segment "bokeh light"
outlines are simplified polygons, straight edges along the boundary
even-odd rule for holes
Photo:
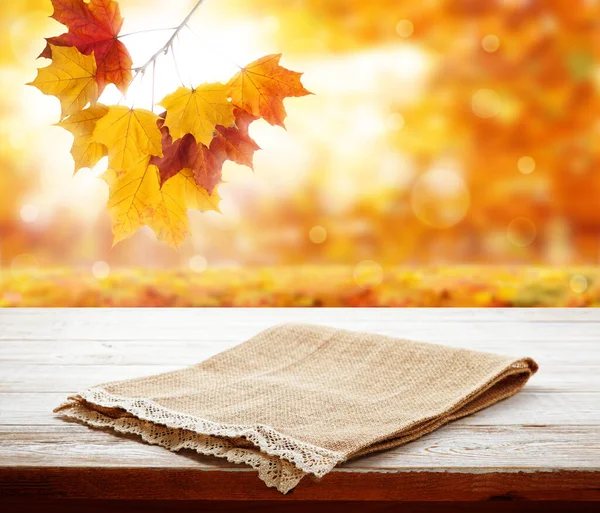
[[[472,108],[474,113],[481,118],[490,118],[496,116],[500,111],[502,104],[501,99],[498,93],[491,89],[479,89],[472,95]]]
[[[324,227],[320,226],[313,226],[309,232],[309,237],[312,242],[316,244],[320,244],[324,242],[327,238],[327,231]]]
[[[92,266],[92,273],[94,277],[101,280],[107,278],[110,273],[110,267],[108,263],[104,261],[96,261]]]
[[[189,259],[189,268],[196,273],[200,273],[204,272],[207,268],[208,264],[206,258],[201,255],[195,255]]]
[[[396,31],[401,37],[405,38],[409,38],[413,34],[414,28],[413,23],[409,20],[404,19],[399,21],[396,25]]]
[[[500,41],[497,36],[492,34],[487,34],[489,35],[484,36],[481,43],[482,48],[487,52],[491,53],[497,51],[500,46]]]
[[[507,228],[507,236],[510,242],[516,246],[521,247],[529,246],[535,239],[537,234],[537,229],[534,223],[530,219],[523,217],[519,217],[510,221],[510,222]]]
[[[571,278],[570,283],[570,287],[573,292],[580,294],[586,291],[588,287],[588,281],[586,277],[581,275],[576,275]]]
[[[411,206],[416,217],[425,224],[437,228],[449,228],[460,222],[466,215],[469,207],[470,199],[469,191],[461,174],[453,167],[446,165],[440,164],[421,175],[413,186],[411,193]]]
[[[524,174],[529,174],[534,171],[536,166],[535,161],[532,157],[528,156],[524,156],[519,159],[517,165],[519,171]]]
[[[37,220],[39,215],[39,211],[37,207],[33,205],[27,204],[21,208],[20,212],[20,216],[22,220],[26,223],[33,223]]]

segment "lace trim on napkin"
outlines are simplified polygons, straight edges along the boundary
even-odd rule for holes
[[[139,435],[147,442],[160,445],[174,451],[186,448],[195,450],[201,454],[222,457],[233,463],[244,463],[257,470],[260,478],[270,487],[274,487],[284,493],[295,487],[307,473],[321,478],[345,458],[343,453],[333,451],[294,439],[264,425],[240,425],[217,423],[170,410],[148,399],[117,396],[99,388],[91,388],[69,399],[55,410],[65,415],[98,427],[110,427],[119,432]],[[93,409],[94,405],[106,408],[119,408],[134,416],[111,417]],[[246,439],[260,450],[236,443],[236,439]],[[92,407],[86,406],[81,400],[90,403]]]

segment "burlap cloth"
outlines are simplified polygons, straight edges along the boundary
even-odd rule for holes
[[[533,359],[510,357],[312,325],[284,324],[263,331],[249,340],[196,365],[169,373],[100,385],[70,397],[54,411],[94,426],[110,427],[117,431],[138,434],[146,441],[175,451],[185,448],[252,466],[266,484],[284,493],[295,487],[306,474],[322,477],[347,459],[409,442],[455,419],[468,415],[516,393],[538,369]]]

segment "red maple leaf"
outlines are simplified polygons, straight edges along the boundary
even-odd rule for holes
[[[257,118],[240,109],[235,109],[236,126],[230,127],[217,126],[215,135],[209,147],[197,142],[190,133],[177,140],[173,141],[168,129],[164,124],[164,120],[160,119],[157,123],[162,133],[162,141],[163,157],[152,157],[149,163],[158,166],[161,185],[184,168],[188,168],[192,170],[197,184],[207,190],[210,195],[214,189],[222,180],[222,167],[225,160],[230,160],[253,169],[253,153],[260,148],[248,133],[248,125]]]
[[[132,79],[132,59],[126,47],[118,38],[123,22],[117,2],[113,0],[90,0],[88,4],[82,0],[52,0],[54,11],[52,18],[65,25],[69,30],[65,33],[55,37],[47,38],[47,45],[40,57],[52,58],[50,44],[57,46],[75,46],[82,54],[89,55],[93,52],[96,60],[97,68],[96,78],[100,95],[107,84],[113,83],[124,93]]]

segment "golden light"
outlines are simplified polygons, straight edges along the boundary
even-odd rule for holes
[[[535,240],[537,233],[537,229],[534,223],[530,219],[523,217],[517,217],[510,222],[507,228],[507,237],[512,244],[519,247],[525,247],[531,244]]]
[[[570,287],[573,292],[580,294],[586,291],[588,287],[588,281],[585,276],[580,275],[576,275],[571,278],[570,283]]]
[[[309,232],[309,237],[311,241],[316,244],[320,244],[324,242],[327,238],[327,231],[324,227],[320,226],[313,226]]]
[[[20,254],[12,259],[11,264],[11,271],[13,275],[17,275],[24,271],[31,271],[39,268],[39,263],[36,257],[30,254]]]
[[[377,265],[429,262],[435,252],[417,239],[427,236],[444,248],[444,257],[453,262],[470,256],[500,263],[519,255],[523,262],[568,263],[598,262],[598,210],[593,208],[600,182],[594,179],[594,137],[600,133],[600,123],[592,114],[600,82],[598,56],[589,54],[591,35],[578,30],[564,31],[561,14],[554,14],[554,33],[549,33],[541,11],[531,10],[526,30],[516,31],[498,22],[520,1],[501,2],[488,12],[448,13],[429,2],[402,7],[390,21],[385,4],[348,5],[342,14],[329,2],[298,2],[294,8],[273,1],[206,1],[174,42],[174,54],[159,55],[154,83],[151,71],[137,78],[126,98],[111,85],[99,101],[147,109],[181,85],[227,80],[243,65],[265,54],[282,53],[281,65],[303,73],[302,82],[315,95],[285,101],[285,130],[259,120],[250,125],[250,135],[262,149],[254,154],[254,171],[229,161],[223,168],[221,213],[190,211],[191,236],[178,252],[158,245],[149,228],[111,250],[111,220],[106,210],[108,187],[99,177],[107,168],[107,159],[73,176],[72,135],[54,125],[60,117],[59,101],[23,84],[35,78],[35,68],[49,65],[49,60],[36,58],[48,37],[60,34],[65,28],[49,17],[53,9],[50,0],[3,3],[7,42],[0,54],[0,87],[3,99],[0,151],[4,167],[4,200],[0,205],[6,229],[1,238],[4,265],[17,268],[37,256],[43,266],[85,266],[90,277],[93,262],[110,258],[112,276],[120,266],[182,267],[199,273],[212,266],[302,263],[304,258],[353,266],[361,260]],[[136,67],[147,61],[170,38],[169,28],[179,24],[195,1],[119,0],[125,23],[122,31]],[[574,291],[592,288],[592,279],[579,270],[567,275],[563,285]],[[572,6],[580,22],[595,19],[590,10]],[[550,38],[543,54],[532,52],[539,38]],[[552,231],[550,222],[559,217],[564,220],[564,231]],[[536,76],[553,85],[540,90]],[[394,236],[396,225],[402,224],[403,238]],[[543,228],[543,243],[533,244]],[[453,228],[444,233],[428,230]]]
[[[353,274],[353,277],[356,284],[361,287],[378,286],[383,280],[383,270],[381,265],[374,261],[370,260],[364,260],[355,266]]]
[[[104,261],[96,261],[92,266],[92,273],[94,277],[101,280],[107,278],[110,273],[110,267],[108,263]]]
[[[472,95],[472,110],[478,117],[485,118],[489,118],[493,117],[499,113],[502,105],[502,101],[498,93],[491,89],[479,89]]]
[[[200,273],[204,272],[207,268],[208,264],[206,259],[201,255],[193,255],[189,260],[188,264],[190,269],[196,273]]]
[[[35,205],[27,204],[23,205],[20,211],[20,216],[22,220],[26,223],[33,223],[37,221],[39,214],[38,208]]]
[[[447,165],[442,163],[434,167],[420,176],[413,187],[411,193],[411,205],[413,212],[418,219],[425,224],[437,228],[449,228],[460,222],[466,216],[470,203],[470,194],[464,179],[459,171],[449,164]]]
[[[396,26],[396,31],[401,37],[406,38],[410,37],[413,33],[414,27],[412,22],[408,20],[400,20]]]
[[[481,45],[484,50],[489,53],[492,53],[498,50],[500,46],[500,41],[497,36],[492,34],[487,34],[482,40]]]
[[[535,169],[536,165],[535,161],[532,157],[528,156],[524,156],[518,159],[517,167],[520,172],[524,174],[528,174],[532,173]]]
[[[405,122],[404,117],[399,113],[393,113],[388,116],[386,120],[387,126],[390,130],[395,131],[401,130],[404,126]]]

